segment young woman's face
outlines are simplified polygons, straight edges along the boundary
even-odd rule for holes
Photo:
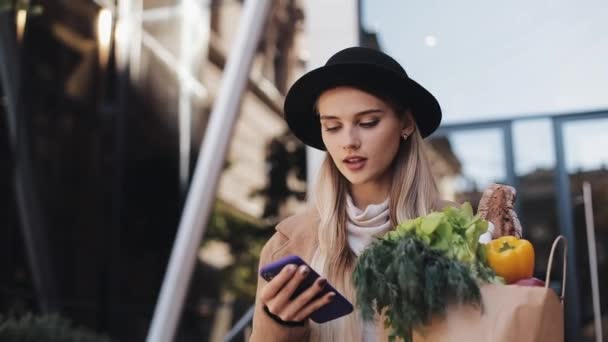
[[[415,128],[409,112],[405,118],[400,118],[389,105],[380,99],[370,94],[352,87],[339,87],[323,92],[318,100],[317,107],[320,117],[323,140],[327,150],[339,170],[348,180],[351,184],[355,185],[391,181],[388,172],[391,164],[397,153],[403,134],[411,134]]]

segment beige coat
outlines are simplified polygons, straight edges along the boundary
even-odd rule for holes
[[[285,219],[277,225],[275,233],[262,249],[260,260],[260,267],[283,257],[293,254],[298,255],[310,265],[312,254],[316,248],[317,230],[319,219],[316,209],[309,208],[305,211]],[[261,289],[267,282],[262,278],[258,276],[258,283],[253,324],[253,330],[250,342],[309,341],[310,328],[308,324],[301,327],[285,327],[272,320],[263,310],[263,305],[259,301],[259,294]],[[388,332],[380,322],[377,327],[378,337],[375,341],[388,341]],[[442,207],[451,202],[442,202],[438,207]]]
[[[262,250],[260,258],[260,267],[274,261],[291,254],[295,254],[299,256],[309,264],[315,248],[318,220],[319,220],[315,210],[310,209],[302,213],[292,216],[284,220],[277,225],[275,234],[271,238],[265,245]],[[258,282],[254,315],[253,320],[253,329],[250,342],[307,341],[310,333],[310,329],[308,325],[300,327],[286,327],[277,323],[266,314],[263,310],[263,305],[259,300],[259,296],[261,289],[267,282],[262,278],[258,276]]]

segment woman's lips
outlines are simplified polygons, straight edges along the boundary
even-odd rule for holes
[[[352,171],[356,171],[360,170],[365,166],[367,158],[355,158],[351,159],[343,160],[347,168]]]

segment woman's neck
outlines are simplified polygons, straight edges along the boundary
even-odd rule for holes
[[[359,184],[350,186],[350,194],[356,207],[363,210],[370,204],[378,204],[384,202],[389,195],[390,188],[390,184],[387,183],[382,185],[378,184]]]

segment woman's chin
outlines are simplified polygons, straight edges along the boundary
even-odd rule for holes
[[[378,174],[372,170],[361,171],[355,172],[349,172],[349,170],[345,170],[342,174],[350,184],[355,186],[359,185],[370,184],[383,184],[386,179],[380,175],[384,174]]]
[[[352,185],[358,185],[366,183],[368,180],[366,176],[361,174],[346,174],[345,177]]]

